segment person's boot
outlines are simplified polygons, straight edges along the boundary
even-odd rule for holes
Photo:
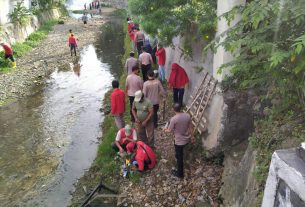
[[[12,62],[12,67],[15,68],[16,68],[16,62]]]

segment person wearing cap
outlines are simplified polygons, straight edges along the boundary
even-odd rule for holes
[[[127,76],[125,86],[125,91],[127,94],[129,98],[130,106],[130,110],[131,122],[135,122],[135,119],[132,112],[132,108],[135,96],[135,92],[139,90],[142,90],[143,86],[143,81],[139,75],[139,68],[136,64],[132,69],[132,73],[131,74]]]
[[[175,114],[170,120],[170,122],[167,129],[165,129],[165,132],[173,132],[174,134],[175,140],[174,138],[175,155],[177,162],[177,170],[172,170],[172,174],[177,177],[182,178],[184,177],[183,160],[184,147],[190,142],[194,143],[194,138],[192,135],[192,123],[190,115],[187,113],[181,112],[181,106],[179,103],[175,103],[173,107]]]
[[[142,52],[139,57],[139,65],[140,63],[143,79],[144,82],[149,79],[147,77],[147,72],[150,70],[153,63],[152,57],[150,53],[148,53],[146,48],[143,45],[142,50]]]
[[[130,53],[130,57],[126,60],[125,65],[126,70],[128,75],[130,75],[132,73],[132,69],[134,66],[138,66],[138,60],[135,58],[134,57],[135,54],[134,51],[131,51]]]
[[[133,153],[131,156],[131,160],[134,161],[136,161],[136,165],[138,169],[138,171],[142,172],[146,169],[153,169],[155,166],[157,162],[157,158],[155,154],[152,149],[148,145],[141,141],[136,141],[138,142],[131,142],[126,145],[127,153]]]
[[[16,67],[16,63],[14,58],[13,55],[13,51],[11,47],[8,43],[2,43],[0,44],[3,48],[4,52],[4,58],[6,59],[10,59],[12,62],[12,67],[14,68]]]
[[[126,151],[126,147],[128,143],[135,142],[137,141],[137,135],[136,130],[129,125],[124,126],[126,127],[120,129],[117,133],[114,143],[112,144],[112,148],[117,151],[118,149],[120,153],[124,153]]]
[[[149,99],[145,98],[143,93],[140,90],[135,93],[135,97],[134,102],[132,108],[132,112],[135,118],[135,119],[137,126],[137,130],[142,139],[143,140],[152,147],[154,146],[154,134],[153,113],[153,105],[152,103]]]
[[[116,125],[119,130],[125,126],[124,117],[123,117],[125,110],[125,104],[126,106],[125,99],[125,94],[123,90],[119,89],[119,81],[117,80],[113,80],[112,83],[113,91],[111,95],[111,112],[115,120]]]
[[[166,94],[164,89],[160,81],[159,80],[154,78],[154,73],[151,69],[149,72],[148,70],[148,81],[144,82],[143,87],[143,92],[145,97],[149,99],[152,103],[153,105],[154,113],[153,117],[154,127],[157,128],[158,124],[158,117],[159,103],[160,95],[164,97],[165,97]]]
[[[165,50],[162,46],[161,44],[158,44],[156,53],[155,54],[158,58],[158,63],[159,67],[158,69],[159,73],[159,77],[162,82],[166,81],[165,80],[165,67],[164,69],[166,58],[166,54]]]

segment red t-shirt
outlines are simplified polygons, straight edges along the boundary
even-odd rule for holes
[[[13,50],[12,49],[8,44],[5,44],[1,47],[3,47],[5,54],[6,55],[12,55],[13,54]]]
[[[157,50],[155,54],[158,58],[158,65],[165,65],[166,57],[166,53],[164,48],[161,48]]]
[[[111,95],[111,113],[114,115],[120,114],[125,112],[125,94],[123,90],[119,89],[114,89]]]
[[[70,36],[68,40],[69,45],[72,44],[76,46],[77,46],[77,42],[75,37],[73,36],[74,37]]]

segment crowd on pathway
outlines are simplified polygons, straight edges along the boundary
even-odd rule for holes
[[[165,66],[166,58],[166,51],[156,39],[150,45],[150,39],[140,30],[139,25],[133,23],[131,19],[127,17],[128,27],[128,33],[133,44],[133,48],[137,50],[137,59],[135,51],[130,51],[130,57],[126,60],[125,69],[127,76],[125,86],[125,91],[119,88],[119,81],[115,79],[112,83],[113,90],[111,96],[111,112],[114,118],[118,131],[114,142],[112,148],[120,153],[118,154],[133,153],[132,158],[135,162],[131,162],[141,171],[153,168],[157,162],[155,152],[154,131],[158,126],[158,115],[160,100],[162,96],[165,100],[167,93],[162,86],[167,83],[169,87],[173,89],[174,104],[173,108],[175,115],[170,120],[164,129],[164,133],[172,132],[175,138],[174,142],[176,161],[177,159],[177,170],[172,171],[173,175],[180,178],[184,178],[183,163],[183,155],[184,147],[189,143],[194,141],[192,134],[192,125],[190,115],[182,111],[184,90],[189,82],[188,76],[184,69],[176,63],[171,64],[171,71],[167,82],[165,76],[166,72]],[[129,109],[131,124],[125,125],[124,116],[126,109],[125,95],[127,94],[130,105]],[[158,70],[153,70],[155,63],[158,63]]]

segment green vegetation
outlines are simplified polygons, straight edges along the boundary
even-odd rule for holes
[[[120,174],[121,170],[122,160],[115,160],[116,154],[114,150],[112,149],[111,144],[114,140],[115,137],[118,130],[114,123],[114,120],[111,114],[108,114],[105,118],[102,125],[102,130],[104,133],[102,138],[102,142],[98,150],[97,157],[93,165],[94,169],[98,171],[104,177],[108,179],[108,182]],[[124,45],[125,53],[122,59],[122,65],[124,64],[128,56],[129,58],[129,52],[132,50],[131,45],[130,37],[126,34]],[[104,108],[110,108],[110,98],[111,90],[105,96],[103,103]],[[130,175],[130,180],[133,182],[138,182],[141,176],[141,173],[134,173]],[[120,83],[120,88],[125,89],[125,83],[127,75],[124,72],[119,81]],[[124,119],[126,123],[130,123],[129,110],[127,110],[124,115]],[[130,108],[129,101],[130,100],[126,99],[126,109]],[[124,30],[127,34],[127,25],[124,25]],[[126,18],[126,13],[125,16]]]
[[[264,90],[271,98],[275,97],[283,100],[282,107],[289,108],[292,103],[296,107],[304,107],[305,103],[305,62],[304,58],[305,52],[305,35],[304,31],[305,23],[305,8],[304,6],[305,0],[299,0],[295,2],[289,1],[279,1],[275,0],[267,1],[254,0],[245,5],[237,7],[224,15],[230,22],[237,12],[241,14],[241,21],[227,33],[228,38],[222,43],[216,43],[216,47],[220,46],[224,46],[226,50],[235,54],[234,60],[227,64],[223,65],[222,69],[227,67],[231,67],[234,77],[230,82],[231,87],[239,89],[256,88]]]
[[[232,88],[230,89],[240,90],[255,89],[262,95],[260,99],[274,104],[271,108],[266,107],[264,110],[264,115],[257,120],[255,124],[255,130],[250,139],[251,144],[257,152],[257,166],[255,173],[260,189],[257,206],[260,206],[264,187],[268,172],[271,158],[273,152],[278,149],[297,146],[300,142],[305,141],[304,117],[305,101],[305,62],[304,58],[305,52],[305,34],[304,30],[305,24],[305,0],[291,1],[283,1],[271,0],[267,1],[253,0],[243,5],[235,8],[224,15],[228,22],[232,21],[237,14],[240,14],[240,20],[236,25],[223,35],[228,35],[224,42],[220,42],[220,37],[210,44],[215,48],[222,46],[228,51],[234,53],[234,60],[220,67],[220,71],[227,68],[231,69],[233,76],[226,79],[222,84],[224,89]]]
[[[21,43],[17,43],[11,46],[14,52],[14,56],[17,57],[21,57],[28,53],[29,52],[35,47],[39,45],[39,44],[43,39],[47,37],[48,33],[52,30],[52,28],[57,22],[57,20],[50,20],[42,25],[37,31],[29,35],[25,42]],[[10,66],[10,62],[7,60],[0,59],[0,72],[4,73],[6,72],[10,72],[11,70]],[[4,57],[4,51],[0,52],[0,58]]]
[[[30,10],[27,9],[24,5],[24,1],[22,0],[20,1],[18,1],[14,9],[9,15],[10,20],[14,23],[21,24],[19,25],[24,25],[28,23],[30,19],[31,14]]]
[[[297,146],[301,143],[305,141],[305,130],[304,126],[305,120],[304,115],[304,111],[298,114],[291,110],[287,111],[279,111],[275,108],[269,109],[267,113],[270,113],[263,119],[255,121],[255,131],[250,138],[250,143],[257,152],[256,163],[257,166],[254,173],[259,186],[260,191],[258,197],[257,206],[261,206],[263,195],[263,190],[265,186],[265,182],[267,178],[272,154],[277,149],[289,148]]]
[[[217,1],[213,0],[173,0],[164,1],[160,0],[150,1],[152,0],[129,0],[128,3],[129,8],[135,22],[139,22],[145,31],[146,32],[151,35],[158,38],[165,46],[172,44],[172,38],[179,35],[183,36],[190,33],[197,35],[213,38],[215,32],[215,28],[217,20],[216,11]]]

